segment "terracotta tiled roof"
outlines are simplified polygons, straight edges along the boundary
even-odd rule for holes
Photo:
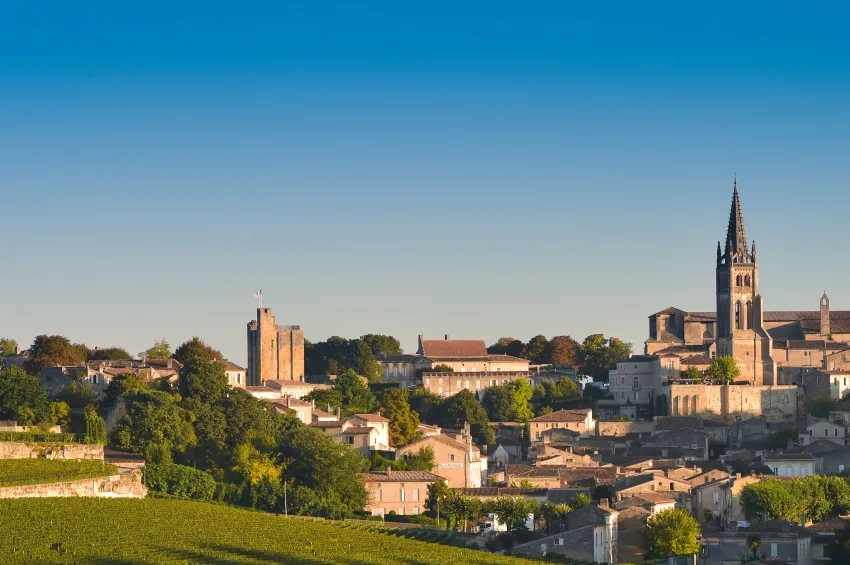
[[[310,387],[316,389],[327,389],[331,388],[330,385],[325,384],[313,383],[302,381],[278,379],[271,380],[265,380],[265,383],[270,383],[277,388],[291,388]]]
[[[487,357],[488,354],[484,340],[422,340],[422,349],[421,353],[425,356],[430,358],[451,357]]]
[[[702,354],[685,358],[681,362],[682,364],[687,365],[710,365],[713,360],[706,355]]]
[[[850,526],[850,519],[847,517],[837,517],[835,518],[828,519],[818,523],[813,524],[807,528],[807,531],[821,533],[836,533]]]
[[[706,352],[706,347],[702,345],[681,345],[679,346],[673,346],[660,350],[655,353],[656,356],[673,355],[678,355],[690,353],[691,354],[698,354]]]
[[[774,453],[766,452],[762,455],[762,461],[774,461],[789,460],[793,461],[802,460],[814,460],[814,457],[809,453],[797,453],[775,452]]]
[[[342,435],[363,435],[370,434],[375,428],[367,426],[351,426],[342,431]]]
[[[453,488],[449,490],[468,496],[546,496],[549,490],[546,488],[524,488],[483,487],[479,488]]]
[[[308,424],[308,426],[321,429],[330,428],[334,428],[341,427],[342,423],[338,421],[316,421]]]
[[[443,478],[427,471],[391,471],[390,473],[377,471],[361,473],[358,476],[361,481],[366,482],[435,482]]]
[[[489,361],[494,362],[522,362],[526,363],[530,362],[526,359],[504,354],[491,354],[487,356]]]
[[[235,364],[228,360],[225,361],[226,371],[246,371],[246,369]]]
[[[278,392],[274,389],[269,387],[263,386],[246,386],[246,390],[249,392],[260,392],[273,393]]]
[[[367,421],[379,423],[384,422],[389,422],[390,420],[378,414],[355,414],[354,416]]]
[[[564,409],[532,419],[531,422],[584,422],[588,414],[592,410],[588,409]]]
[[[337,418],[336,414],[331,413],[318,409],[314,408],[312,413],[314,417],[319,418]]]

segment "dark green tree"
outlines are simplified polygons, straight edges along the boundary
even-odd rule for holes
[[[299,426],[284,434],[280,443],[280,451],[286,466],[284,473],[285,481],[294,488],[293,505],[289,510],[297,513],[337,518],[349,516],[363,508],[367,501],[366,489],[358,480],[358,474],[368,468],[368,462],[357,451],[339,443],[320,431],[306,426]],[[298,489],[309,489],[309,492],[298,492]]]
[[[850,563],[850,526],[846,526],[836,534],[835,541],[832,545],[827,547],[827,553],[833,563]]]
[[[580,373],[591,377],[596,381],[607,381],[608,371],[616,367],[617,362],[630,356],[632,351],[632,345],[614,337],[607,338],[602,334],[593,334],[585,338],[577,353],[576,358]]]
[[[377,402],[374,395],[353,370],[349,369],[339,376],[334,383],[334,388],[339,391],[342,399],[342,411],[347,415],[359,413],[370,413],[375,409]]]
[[[84,411],[85,431],[85,439],[87,443],[94,444],[102,444],[106,443],[107,435],[106,423],[98,414],[96,410],[93,406],[87,406]]]
[[[420,417],[420,421],[433,425],[439,423],[442,416],[441,407],[444,399],[440,396],[432,393],[423,388],[416,388],[411,390],[408,396],[408,400],[412,409],[418,413]]]
[[[29,357],[24,364],[26,371],[32,375],[39,376],[44,367],[81,365],[85,362],[88,354],[88,349],[85,345],[73,344],[64,336],[54,335],[39,335],[34,340],[29,350]]]
[[[342,407],[343,401],[342,395],[337,388],[332,388],[328,389],[315,389],[303,398],[305,401],[314,402],[316,409],[333,412],[335,410]]]
[[[31,425],[50,421],[51,415],[51,405],[44,390],[40,385],[39,379],[17,367],[11,366],[0,371],[0,419],[16,420],[20,425]]]
[[[507,496],[497,498],[485,504],[485,511],[496,514],[499,521],[505,524],[510,532],[514,532],[526,530],[526,522],[529,516],[539,512],[539,507],[534,501],[521,497],[512,497]]]
[[[464,389],[458,393],[445,399],[439,409],[440,416],[437,424],[442,427],[453,428],[462,428],[466,422],[472,425],[476,424],[486,426],[489,422],[487,413],[482,404],[478,400],[475,394],[468,390]]]
[[[354,366],[352,367],[356,373],[367,378],[370,383],[380,383],[383,375],[381,364],[375,358],[368,344],[361,340],[354,340],[352,345],[354,353]]]
[[[534,411],[539,414],[544,407],[549,407],[552,411],[566,408],[569,403],[579,400],[581,396],[575,383],[572,379],[565,377],[556,381],[549,379],[543,379],[534,387],[531,401]]]
[[[181,363],[185,364],[192,359],[197,359],[209,361],[220,361],[224,359],[220,351],[214,349],[200,338],[196,336],[177,347],[172,357]]]
[[[118,424],[112,438],[112,445],[118,449],[146,455],[153,450],[159,449],[161,453],[166,453],[170,456],[171,452],[180,453],[194,445],[197,440],[191,423],[192,415],[180,406],[176,396],[165,392],[155,391],[141,391],[130,394],[126,399],[127,405],[127,414]],[[159,463],[164,461],[153,461]]]
[[[836,400],[828,396],[815,396],[807,399],[806,402],[806,408],[809,413],[818,418],[828,418],[831,411],[833,411],[837,403]]]
[[[688,367],[686,370],[682,371],[680,375],[682,379],[693,381],[699,381],[703,378],[700,372],[696,367]]]
[[[392,336],[376,334],[369,334],[361,336],[360,340],[368,346],[375,357],[383,355],[398,355],[402,353],[400,342]]]
[[[429,486],[425,506],[432,515],[436,515],[438,511],[438,505],[442,505],[443,501],[448,497],[451,491],[447,485],[446,481],[441,479],[436,481]]]
[[[521,341],[510,337],[502,337],[494,344],[487,349],[488,353],[493,354],[499,354],[510,355],[516,357],[521,357],[525,348],[525,344]]]
[[[538,335],[531,338],[524,348],[522,353],[522,357],[529,360],[532,363],[539,364],[548,362],[547,356],[549,344],[549,340],[544,335]]]
[[[380,404],[382,411],[382,415],[390,420],[389,428],[390,442],[394,447],[401,447],[419,438],[421,434],[418,430],[419,422],[419,415],[410,408],[407,391],[399,388],[389,388],[381,395]]]
[[[87,360],[91,361],[102,360],[112,361],[131,360],[132,356],[125,350],[119,347],[108,347],[110,348],[96,349],[91,349],[88,351]]]

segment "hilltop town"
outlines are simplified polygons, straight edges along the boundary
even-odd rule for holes
[[[813,310],[768,310],[769,299],[759,292],[759,256],[745,229],[741,195],[735,181],[725,238],[716,244],[716,311],[698,312],[670,306],[649,315],[643,353],[617,338],[594,333],[580,342],[567,335],[522,340],[506,337],[488,346],[481,338],[419,335],[416,352],[403,352],[396,337],[375,334],[310,343],[300,325],[280,325],[271,308],[259,307],[246,332],[247,368],[231,362],[197,336],[174,349],[162,339],[135,356],[117,346],[91,349],[59,335],[41,335],[24,349],[10,337],[0,340],[0,498],[111,497],[188,499],[251,508],[281,517],[302,516],[376,526],[383,535],[404,534],[433,543],[536,559],[557,557],[583,563],[641,563],[661,559],[693,564],[781,563],[799,565],[850,562],[850,448],[846,442],[850,420],[850,311],[834,310],[825,291]]]

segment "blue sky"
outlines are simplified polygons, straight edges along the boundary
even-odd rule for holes
[[[254,315],[253,291],[261,288],[280,323],[301,324],[309,340],[380,332],[395,335],[412,351],[418,334],[486,339],[568,334],[578,339],[595,332],[623,337],[640,349],[647,332],[646,316],[669,305],[695,310],[713,310],[715,242],[725,236],[733,173],[737,172],[748,234],[757,241],[766,309],[815,309],[822,290],[828,290],[834,308],[850,309],[849,267],[843,257],[848,182],[850,51],[844,8],[776,3],[760,5],[655,3],[653,7],[624,3],[434,3],[418,6],[394,2],[148,3],[0,1],[0,236],[5,245],[0,332],[26,345],[39,333],[60,333],[91,346],[121,345],[135,353],[162,336],[175,345],[197,333],[237,362],[246,362],[245,325]]]

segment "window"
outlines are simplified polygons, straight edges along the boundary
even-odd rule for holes
[[[348,439],[348,444],[353,445],[354,443],[354,437],[352,436],[350,436],[346,439]]]
[[[413,490],[413,500],[415,501],[419,501],[420,499],[420,488],[419,490],[418,488]],[[419,511],[415,512],[418,513],[418,512]]]
[[[750,285],[750,277],[749,275],[745,275],[744,278],[744,286],[749,287]]]
[[[450,461],[454,462],[453,461],[455,460],[455,456],[454,454],[450,454],[449,457]]]
[[[554,539],[554,545],[557,546],[563,546],[564,544],[564,539],[561,537]]]
[[[742,305],[740,301],[736,301],[735,308],[735,329],[744,329],[743,324]]]
[[[401,502],[405,502],[406,498],[405,487],[404,489],[404,484],[400,484],[400,491],[399,495],[400,499]]]
[[[746,304],[746,324],[747,329],[752,329],[753,325],[753,321],[752,302],[748,301]]]
[[[237,373],[236,376],[236,382],[237,384],[241,384],[242,380],[242,375],[241,373]]]
[[[382,502],[382,491],[379,487],[376,491],[376,498],[378,502]]]
[[[415,506],[413,510],[415,515],[419,515],[420,511],[420,510],[418,506]]]
[[[675,490],[674,482],[673,484],[672,481],[669,485],[669,487],[671,491]]]
[[[536,433],[536,440],[540,441],[541,439],[542,441],[542,432],[538,431]]]
[[[398,512],[399,515],[404,516],[405,514],[405,508],[403,507],[401,507]]]
[[[742,277],[741,275],[737,275],[735,281],[736,279],[736,286],[742,286]]]
[[[771,543],[770,546],[770,558],[774,558],[778,556],[778,550],[777,543]]]
[[[713,503],[716,505],[720,504],[719,503],[719,497],[720,493],[715,491],[713,494]]]

